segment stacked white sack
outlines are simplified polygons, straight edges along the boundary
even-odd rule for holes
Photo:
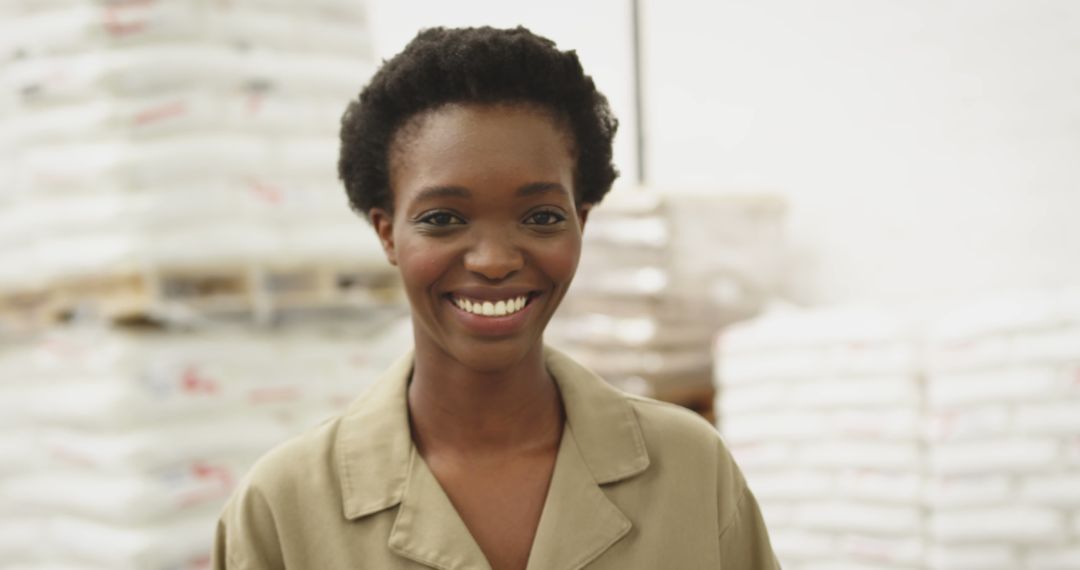
[[[930,473],[927,502],[932,514],[929,528],[933,544],[930,568],[945,570],[998,570],[1015,569],[1072,570],[1080,567],[1080,294],[1017,295],[971,304],[936,322],[930,331],[927,385],[929,462]]]
[[[333,260],[361,264],[380,260],[374,234],[349,210],[335,172],[339,120],[346,102],[354,96],[373,70],[363,2],[336,0],[296,3],[273,0],[212,1],[208,0],[22,0],[4,3],[0,37],[0,120],[5,152],[0,174],[9,182],[0,187],[0,289],[43,287],[62,279],[140,270],[161,265],[196,265]]]
[[[711,340],[719,326],[755,314],[766,300],[776,293],[782,278],[784,203],[776,196],[731,194],[708,195],[661,194],[648,190],[617,189],[591,212],[584,236],[584,247],[575,282],[552,329],[554,338],[609,381],[625,390],[688,405],[710,417],[713,397]]]
[[[368,226],[349,211],[336,171],[338,119],[373,69],[364,3],[351,0],[233,0],[11,0],[0,4],[0,320],[1,336],[11,308],[66,305],[71,298],[125,299],[151,317],[180,317],[197,330],[63,329],[7,342],[0,370],[0,564],[29,568],[184,568],[205,566],[216,509],[249,462],[270,446],[342,406],[409,344],[409,334],[377,329],[387,315],[372,307],[386,300],[377,282],[389,269]],[[180,298],[200,297],[216,316],[262,314],[270,298],[304,314],[278,312],[280,328],[260,332],[211,324],[179,306],[155,312],[147,292],[161,290]],[[361,308],[355,325],[333,332],[339,321],[308,309],[328,309],[325,297]]]
[[[876,310],[776,311],[754,321],[737,325],[722,333],[717,342],[718,413],[722,433],[761,504],[778,556],[786,570],[852,568],[884,570],[925,568],[924,514],[920,501],[923,480],[920,438],[920,384],[916,338],[909,323]]]
[[[61,328],[0,351],[0,419],[0,467],[0,559],[6,564],[55,564],[81,568],[140,569],[193,568],[206,565],[218,509],[254,460],[274,445],[340,411],[411,344],[411,329],[399,310],[365,322],[295,324],[276,330],[251,330],[228,325],[196,331],[129,332],[114,328]]]

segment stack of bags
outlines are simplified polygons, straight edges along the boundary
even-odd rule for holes
[[[340,410],[412,343],[403,300],[370,226],[350,211],[336,172],[340,115],[373,71],[364,3],[353,0],[230,0],[9,0],[0,5],[0,340],[0,565],[24,568],[152,569],[205,567],[217,512],[252,460],[273,445]]]
[[[726,331],[717,343],[720,428],[762,504],[777,551],[786,569],[849,568],[953,570],[1080,569],[1080,291],[1019,294],[885,310],[830,309],[782,311]]]
[[[1043,294],[1017,295],[972,304],[934,323],[929,332],[927,381],[929,473],[927,503],[931,515],[929,531],[934,546],[929,568],[995,570],[1022,568],[1066,570],[1080,568],[1080,295]]]
[[[383,268],[374,234],[349,210],[335,170],[340,115],[373,70],[363,2],[322,0],[300,4],[278,0],[197,1],[183,0],[17,0],[0,6],[0,148],[5,149],[0,178],[0,306],[42,310],[46,320],[88,310],[122,318],[164,308],[164,301],[182,300],[190,290],[228,292],[221,304],[246,310],[266,304],[251,290],[279,286],[275,272],[314,265]],[[194,275],[177,283],[162,277]]]
[[[575,280],[550,331],[550,338],[613,384],[625,390],[685,405],[712,419],[713,395],[711,341],[718,327],[754,314],[777,290],[782,279],[784,202],[766,195],[659,195],[652,191],[629,189],[615,192],[591,212],[585,231],[582,257]]]
[[[194,568],[207,564],[217,511],[256,458],[276,444],[340,411],[386,368],[412,340],[409,327],[401,312],[389,312],[359,322],[293,324],[278,330],[223,325],[195,330],[128,331],[113,327],[73,327],[58,329],[7,347],[0,354],[0,414],[6,425],[0,428],[0,456],[5,459],[0,481],[0,528],[33,534],[33,539],[0,544],[0,558],[4,563],[89,568]]]
[[[921,379],[917,369],[918,349],[910,324],[869,309],[807,311],[779,311],[724,332],[719,338],[717,360],[718,404],[721,431],[761,504],[778,555],[786,570],[853,568],[891,570],[922,568],[925,551],[923,510],[921,505],[923,452],[920,440]]]

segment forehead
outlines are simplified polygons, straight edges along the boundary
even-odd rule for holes
[[[435,186],[457,186],[492,198],[519,187],[540,182],[558,184],[572,190],[574,163],[572,140],[563,124],[550,112],[528,105],[447,105],[419,116],[403,127],[394,141],[391,154],[391,185],[397,202],[407,201],[423,188]]]

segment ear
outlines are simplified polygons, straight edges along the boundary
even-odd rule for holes
[[[393,216],[390,212],[383,208],[376,207],[369,210],[368,217],[379,239],[387,259],[391,265],[397,266],[396,253],[393,232]]]

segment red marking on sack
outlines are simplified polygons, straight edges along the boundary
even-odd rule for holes
[[[261,181],[255,180],[249,181],[249,189],[257,196],[263,200],[270,203],[277,204],[281,202],[283,198],[283,194],[279,188]]]
[[[187,570],[209,570],[211,563],[211,559],[209,555],[200,555],[191,559],[187,564]]]
[[[83,456],[62,448],[53,448],[48,450],[50,455],[55,459],[65,463],[76,465],[83,467],[98,467],[98,465],[90,458]]]
[[[181,378],[181,386],[184,392],[191,393],[198,393],[213,394],[218,392],[219,387],[217,382],[201,375],[194,366],[189,366],[183,370]]]
[[[130,13],[125,16],[124,12],[127,8],[148,6],[152,4],[152,0],[128,0],[111,4],[105,9],[103,25],[106,31],[114,36],[124,36],[143,31],[146,27],[146,22],[141,20],[137,21],[124,21],[133,19]]]
[[[233,477],[230,470],[226,467],[218,465],[213,465],[197,461],[192,464],[192,471],[196,478],[206,480],[206,479],[215,480],[222,484],[226,488],[231,488],[233,483]]]
[[[976,344],[972,341],[968,340],[961,341],[955,341],[949,342],[944,345],[944,350],[948,352],[951,351],[966,351],[971,349]]]
[[[847,544],[849,552],[857,556],[870,559],[877,562],[887,562],[891,561],[892,557],[888,551],[883,545],[865,542],[852,542]]]
[[[263,100],[263,96],[259,94],[251,94],[247,99],[247,109],[250,114],[258,114],[262,107]]]
[[[133,121],[137,125],[143,125],[157,121],[186,114],[187,112],[187,107],[185,103],[180,101],[170,103],[147,109],[136,114]]]
[[[85,346],[63,340],[56,338],[49,338],[42,343],[45,350],[60,356],[67,357],[83,356],[87,351]]]
[[[134,22],[125,24],[114,21],[109,17],[104,24],[105,29],[111,34],[115,36],[121,36],[133,34],[142,31],[145,27],[145,22]]]
[[[277,388],[264,388],[252,390],[249,394],[249,400],[253,403],[262,403],[280,401],[289,401],[299,399],[300,394],[298,389],[294,387],[279,387]]]
[[[956,433],[957,413],[954,411],[946,411],[941,414],[936,423],[936,430],[937,439],[942,440],[948,439]]]

